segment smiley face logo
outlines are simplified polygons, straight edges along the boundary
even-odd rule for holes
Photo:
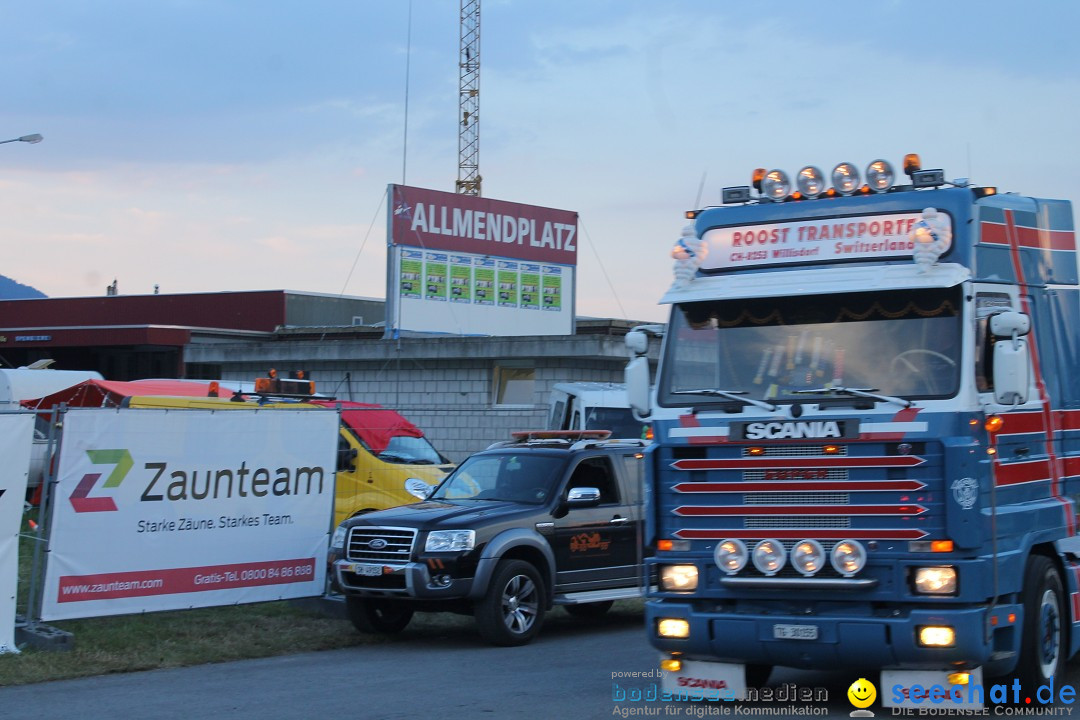
[[[864,678],[860,678],[848,688],[847,695],[851,704],[857,708],[864,709],[870,706],[876,700],[876,688],[871,682]]]

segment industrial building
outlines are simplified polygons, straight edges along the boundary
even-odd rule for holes
[[[385,340],[385,303],[378,299],[276,290],[265,291],[0,300],[0,364],[11,368],[50,358],[59,369],[98,370],[106,379],[181,378],[250,381],[274,368],[283,374],[302,369],[315,381],[319,392],[346,400],[376,403],[395,408],[423,429],[437,448],[455,462],[495,441],[505,439],[511,430],[545,427],[550,389],[556,382],[583,381],[621,382],[628,355],[622,338],[636,323],[623,320],[577,318],[573,335],[493,337],[421,334]],[[658,346],[649,348],[655,361]]]

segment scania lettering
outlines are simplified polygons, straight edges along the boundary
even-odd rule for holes
[[[842,436],[838,422],[828,422],[798,423],[785,422],[755,423],[747,424],[745,438],[750,439],[816,438],[837,438]]]
[[[1010,677],[1028,692],[1062,681],[1065,663],[1080,647],[1080,543],[1076,502],[1080,494],[1080,289],[1072,205],[945,179],[943,170],[923,170],[917,156],[909,155],[900,175],[883,159],[869,164],[864,184],[853,164],[839,164],[829,181],[817,167],[805,166],[791,183],[785,171],[757,171],[753,185],[725,188],[722,205],[695,210],[673,249],[675,281],[661,301],[672,308],[653,384],[642,338],[628,333],[627,391],[632,408],[654,426],[654,442],[646,452],[646,540],[657,550],[649,561],[661,582],[646,604],[647,633],[660,654],[665,688],[672,692],[687,675],[740,691],[763,685],[774,666],[880,672],[881,701],[906,708],[913,699],[888,688],[973,685]]]

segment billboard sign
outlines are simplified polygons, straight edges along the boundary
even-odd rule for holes
[[[339,417],[335,411],[274,409],[256,411],[72,409],[65,418],[41,611],[44,621],[264,601],[321,595],[325,579],[325,556],[332,514]]]
[[[14,639],[18,572],[19,531],[23,513],[31,451],[34,417],[30,414],[0,414],[0,457],[5,458],[0,470],[0,654],[7,652],[17,652]]]
[[[573,291],[578,249],[577,214],[573,212],[391,184],[388,224],[388,338],[398,330],[476,335],[572,334],[574,327]]]

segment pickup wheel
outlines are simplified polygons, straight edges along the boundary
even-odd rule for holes
[[[587,603],[572,605],[565,605],[564,607],[567,613],[574,617],[584,619],[597,619],[604,616],[613,605],[613,601],[604,601],[600,602]]]
[[[501,646],[519,646],[530,642],[542,626],[545,614],[546,598],[545,586],[540,574],[532,564],[521,560],[502,560],[497,566],[486,594],[475,606],[475,617],[480,634],[490,643]]]
[[[1069,621],[1064,600],[1062,581],[1054,563],[1043,555],[1031,555],[1028,560],[1025,572],[1022,596],[1024,613],[1020,655],[1015,673],[1024,688],[1031,688],[1056,682],[1060,685],[1064,675],[1065,657],[1065,632]]]
[[[391,600],[381,600],[347,596],[346,605],[348,616],[356,629],[362,633],[375,634],[395,634],[401,632],[409,623],[413,615],[413,609]]]

